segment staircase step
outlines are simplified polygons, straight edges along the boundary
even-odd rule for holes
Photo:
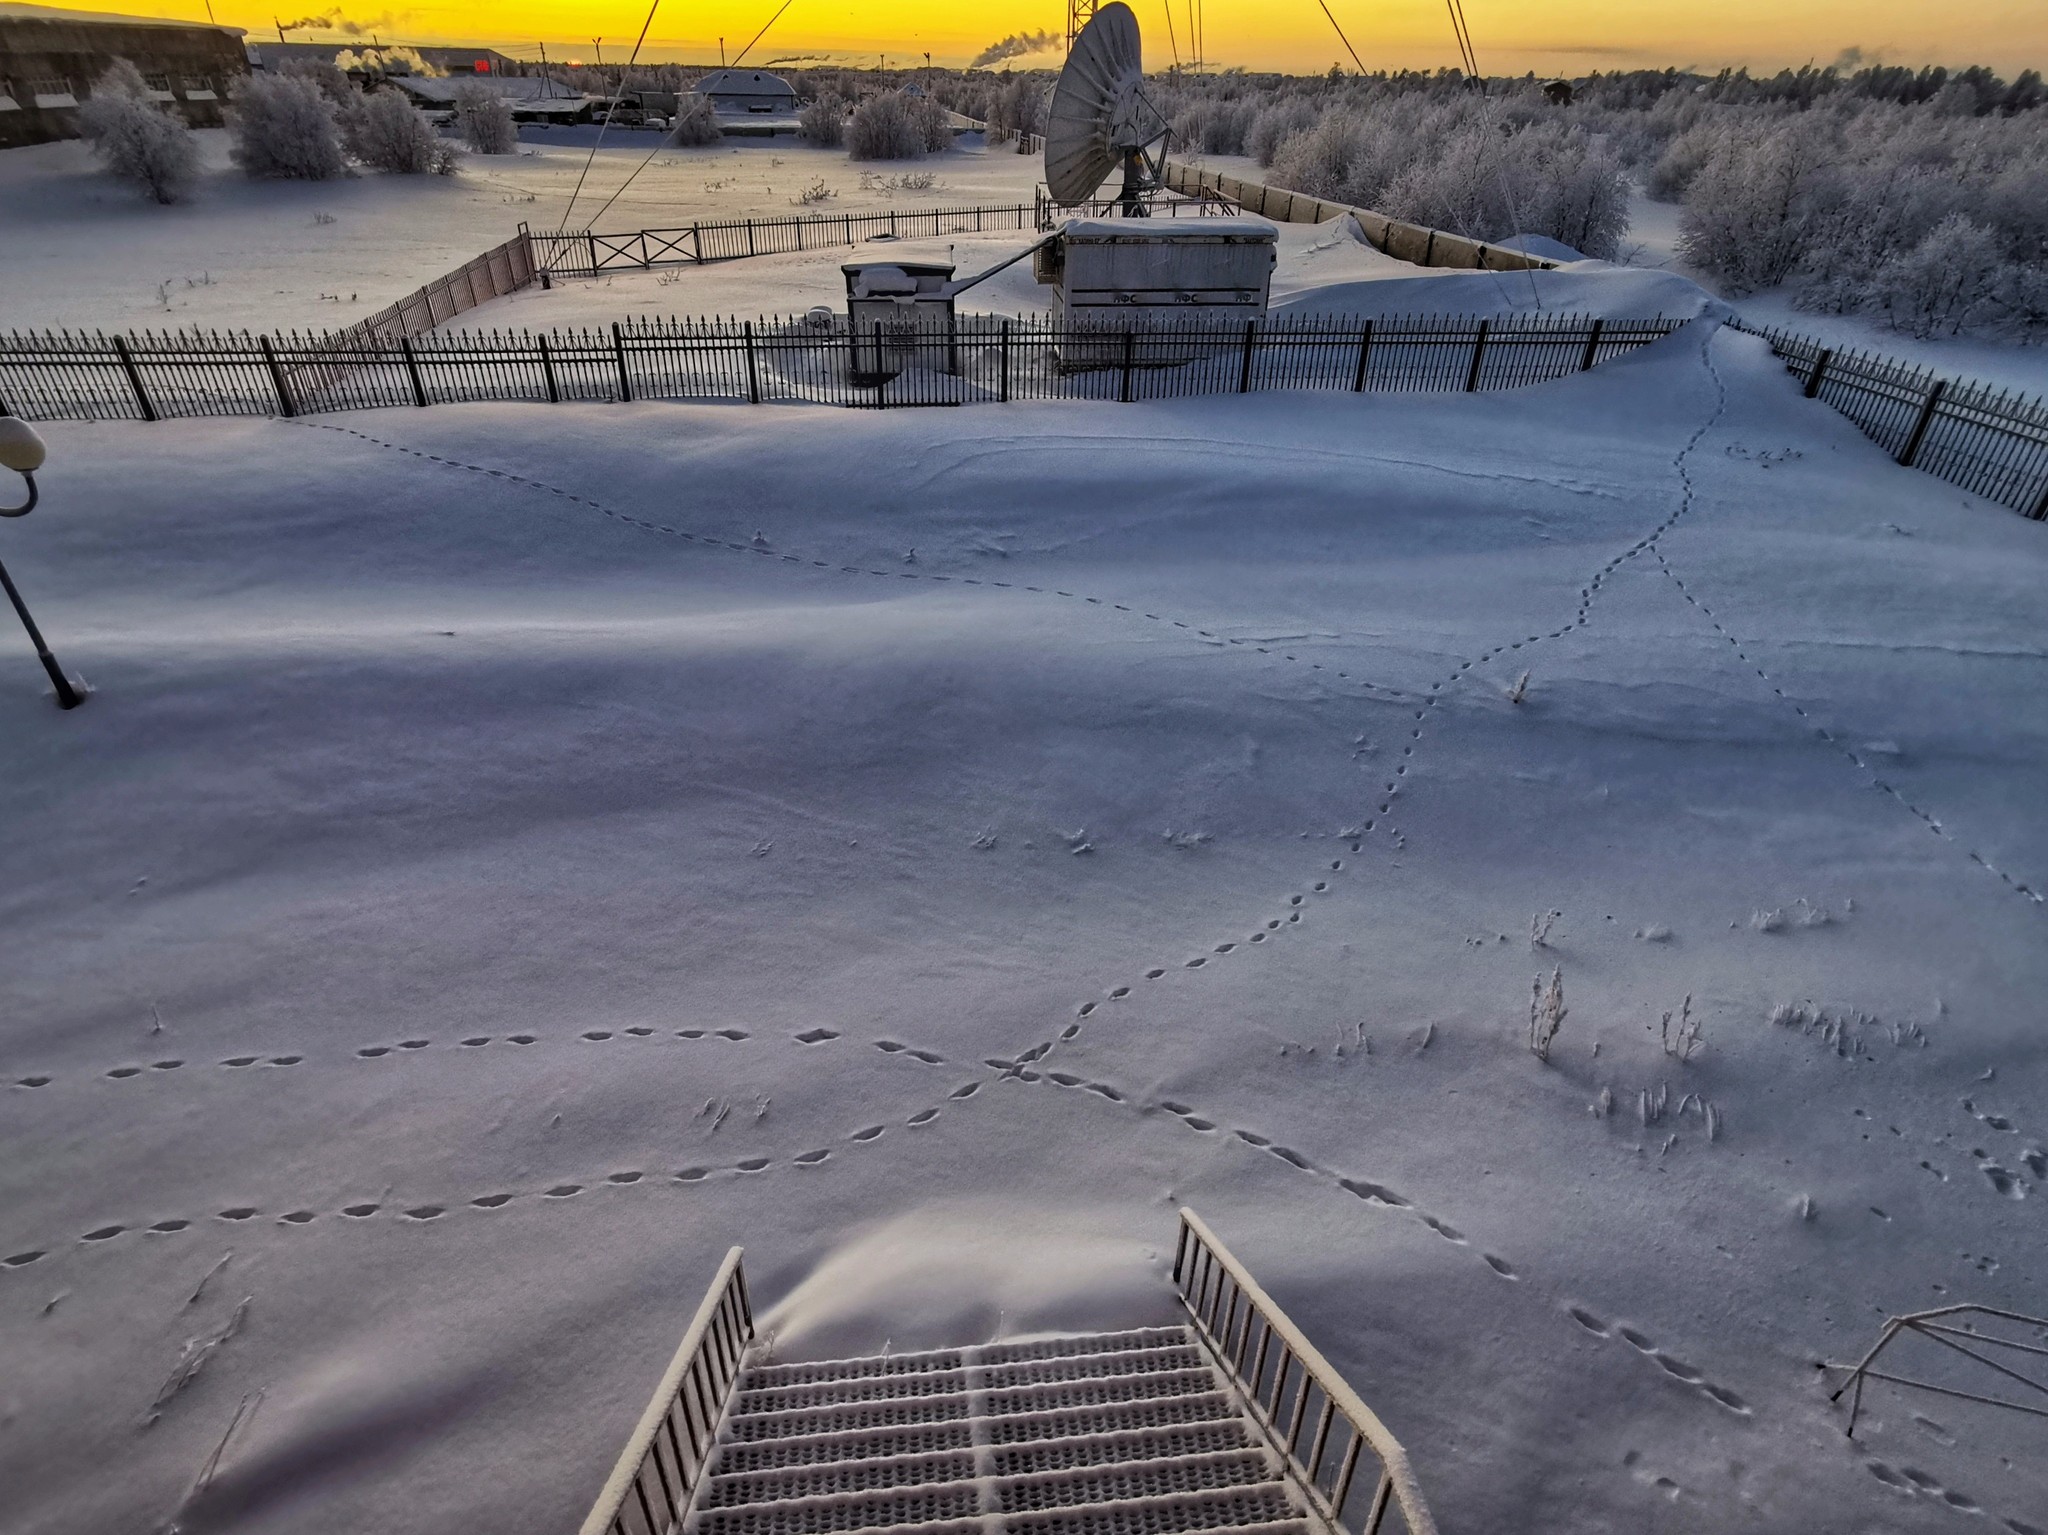
[[[1113,1465],[1178,1456],[1199,1455],[1246,1448],[1251,1442],[1241,1422],[1231,1417],[1212,1422],[1201,1422],[1125,1432],[1050,1439],[999,1447],[991,1451],[991,1467],[997,1475],[1006,1477]]]
[[[787,1380],[764,1387],[751,1372],[743,1377],[734,1399],[734,1412],[746,1413],[821,1406],[842,1402],[886,1400],[963,1393],[974,1381],[987,1388],[1009,1388],[1071,1380],[1105,1378],[1203,1368],[1203,1355],[1190,1345],[1174,1347],[1110,1352],[1005,1363],[977,1369],[938,1367],[919,1373],[906,1372],[860,1377],[837,1377],[814,1381]]]
[[[979,1517],[983,1491],[978,1481],[967,1480],[935,1486],[906,1488],[874,1493],[850,1493],[705,1509],[695,1519],[695,1535],[822,1535],[833,1532],[888,1528]]]
[[[1304,1513],[1285,1484],[1276,1480],[1258,1484],[1204,1492],[1099,1503],[1005,1516],[1006,1535],[1187,1535],[1192,1532],[1301,1521]]]
[[[978,1400],[982,1414],[995,1417],[1071,1411],[1120,1403],[1149,1402],[1215,1393],[1217,1381],[1207,1367],[1090,1380],[1056,1381],[983,1392],[975,1399],[963,1392],[939,1396],[921,1396],[734,1410],[728,1418],[723,1436],[742,1441],[965,1420]]]
[[[720,1443],[716,1471],[723,1475],[907,1456],[917,1456],[970,1448],[973,1442],[971,1425],[964,1420],[926,1425],[789,1436],[744,1442],[728,1439]]]
[[[1184,1326],[1100,1334],[1065,1336],[1016,1343],[813,1362],[757,1365],[747,1372],[749,1388],[816,1383],[833,1380],[960,1369],[970,1362],[993,1365],[1159,1348],[1192,1346],[1192,1339]]]
[[[1215,1454],[1147,1460],[1003,1480],[994,1483],[996,1511],[1009,1514],[1093,1504],[1106,1504],[1227,1489],[1246,1488],[1274,1481],[1277,1467],[1261,1451],[1247,1448]]]
[[[988,1444],[1004,1446],[1153,1429],[1167,1426],[1235,1421],[1237,1412],[1230,1398],[1218,1390],[1203,1394],[1110,1404],[1091,1408],[1033,1412],[985,1422],[981,1427]]]
[[[730,1472],[725,1469],[723,1454],[699,1496],[699,1506],[707,1508],[964,1481],[977,1476],[976,1456],[969,1450],[933,1455],[902,1455],[885,1458],[805,1464],[782,1469]]]

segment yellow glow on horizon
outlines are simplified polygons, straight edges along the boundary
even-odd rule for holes
[[[1985,63],[2007,74],[2048,64],[2048,7],[2037,0],[1957,0],[1939,7],[1911,0],[1723,0],[1717,5],[1644,4],[1642,0],[1465,0],[1480,65],[1488,74],[1584,75],[1596,69],[1749,67],[1753,72],[1830,61],[1855,48],[1863,59],[1911,65]],[[596,59],[620,63],[630,54],[647,10],[633,0],[518,0],[381,9],[373,1],[280,11],[229,0],[212,0],[216,20],[248,29],[252,42],[276,38],[275,19],[329,18],[330,29],[289,31],[294,41],[366,42],[485,45],[527,59],[545,42],[551,59]],[[926,50],[937,65],[956,68],[1008,33],[1063,30],[1064,10],[1044,3],[1006,3],[980,21],[942,0],[797,0],[746,60],[752,65],[820,53],[836,64],[873,67],[884,54],[891,68],[922,66]],[[1209,0],[1203,25],[1210,65],[1310,73],[1351,61],[1314,0]],[[1368,68],[1434,68],[1455,63],[1457,54],[1442,0],[1330,0],[1331,7]],[[779,0],[662,0],[641,54],[643,61],[718,62],[721,37],[730,57],[772,16]],[[1146,38],[1146,63],[1157,70],[1173,62],[1165,0],[1131,0]],[[206,0],[100,0],[99,9],[204,21]],[[1182,58],[1188,56],[1186,0],[1174,0],[1173,24]],[[1016,67],[1056,67],[1058,49],[1016,59]]]

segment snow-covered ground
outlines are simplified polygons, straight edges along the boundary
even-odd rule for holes
[[[2048,1085],[2044,1053],[2048,579],[2043,528],[1892,464],[1745,338],[1702,324],[1595,372],[1520,393],[1440,397],[1292,395],[876,413],[804,407],[448,407],[327,419],[51,427],[45,509],[5,530],[5,554],[61,656],[99,690],[80,712],[50,709],[19,637],[0,645],[0,1066],[0,1477],[9,1532],[564,1530],[585,1512],[725,1246],[738,1241],[786,1358],[1164,1317],[1174,1205],[1200,1209],[1407,1442],[1446,1531],[2035,1531],[2048,1526],[2048,1472],[2031,1419],[1874,1387],[1854,1443],[1814,1361],[1858,1356],[1888,1314],[1955,1300],[2042,1310]],[[1531,979],[1560,971],[1568,1012],[1548,1066],[1524,1048]],[[1689,996],[1706,1048],[1687,1064],[1661,1051],[1657,1021]]]
[[[1030,202],[1042,163],[1006,148],[984,151],[975,140],[923,161],[872,166],[789,140],[655,151],[651,134],[610,134],[592,157],[594,130],[528,128],[515,156],[467,156],[451,178],[364,175],[325,183],[252,182],[232,167],[223,130],[199,132],[207,172],[191,201],[162,208],[100,172],[88,148],[78,140],[0,153],[0,328],[118,330],[185,326],[324,330],[354,322],[514,235],[522,221],[537,229],[559,227],[574,198],[574,227],[601,211],[596,228],[621,231],[725,219]],[[883,186],[907,174],[936,177],[929,190]],[[826,203],[799,204],[802,192],[822,182],[834,194]]]

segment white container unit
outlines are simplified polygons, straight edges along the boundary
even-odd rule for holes
[[[1054,311],[1062,330],[1144,327],[1191,315],[1216,324],[1262,316],[1267,310],[1276,256],[1275,227],[1252,218],[1206,217],[1073,220],[1062,226],[1057,242],[1041,252],[1036,275],[1054,288]]]

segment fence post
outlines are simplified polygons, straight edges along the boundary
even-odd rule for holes
[[[1126,327],[1123,338],[1120,403],[1133,403],[1133,374],[1135,350],[1135,325]]]
[[[1370,351],[1373,333],[1373,322],[1368,318],[1363,324],[1353,383],[1353,392],[1363,392],[1366,384]]]
[[[1010,344],[1011,326],[1008,318],[1000,322],[999,383],[999,397],[1001,402],[1007,403],[1010,399]]]
[[[743,327],[747,365],[750,403],[756,405],[761,404],[761,395],[755,344],[754,326],[752,322],[745,322]]]
[[[697,224],[692,224],[691,229],[693,258],[697,264],[702,264],[704,260],[701,235],[701,226]]]
[[[1485,348],[1490,328],[1490,320],[1482,319],[1479,324],[1465,386],[1466,392],[1475,392],[1478,386]]]
[[[1588,371],[1593,366],[1597,349],[1604,329],[1604,317],[1596,317],[1592,323],[1580,361],[1579,371]]]
[[[266,334],[258,338],[283,416],[292,419],[297,413],[286,379],[274,349],[271,337]]]
[[[538,337],[539,353],[550,403],[560,403],[560,395],[551,352],[547,338],[544,334]]]
[[[1927,432],[1948,386],[1948,380],[1940,379],[1931,386],[1908,439],[1897,460],[1902,466],[1910,467],[1914,465]]]
[[[1241,354],[1238,392],[1243,393],[1250,392],[1254,349],[1256,343],[1257,327],[1256,318],[1246,321]]]
[[[2048,520],[2048,485],[2044,485],[2042,493],[2031,512],[2027,514],[2032,520]]]
[[[146,422],[154,422],[161,419],[145,388],[133,356],[125,339],[117,334],[112,339],[113,345],[127,378],[143,418]]]
[[[619,398],[622,403],[630,403],[632,398],[621,324],[615,320],[612,325],[615,358],[619,385]]]
[[[598,263],[594,233],[586,229],[585,237],[591,274],[595,276],[598,270]]]
[[[1811,373],[1804,387],[1804,396],[1810,399],[1816,397],[1825,371],[1834,354],[1832,349],[1822,349],[1817,356]]]
[[[401,336],[400,342],[416,406],[423,408],[429,403],[411,336]]]

